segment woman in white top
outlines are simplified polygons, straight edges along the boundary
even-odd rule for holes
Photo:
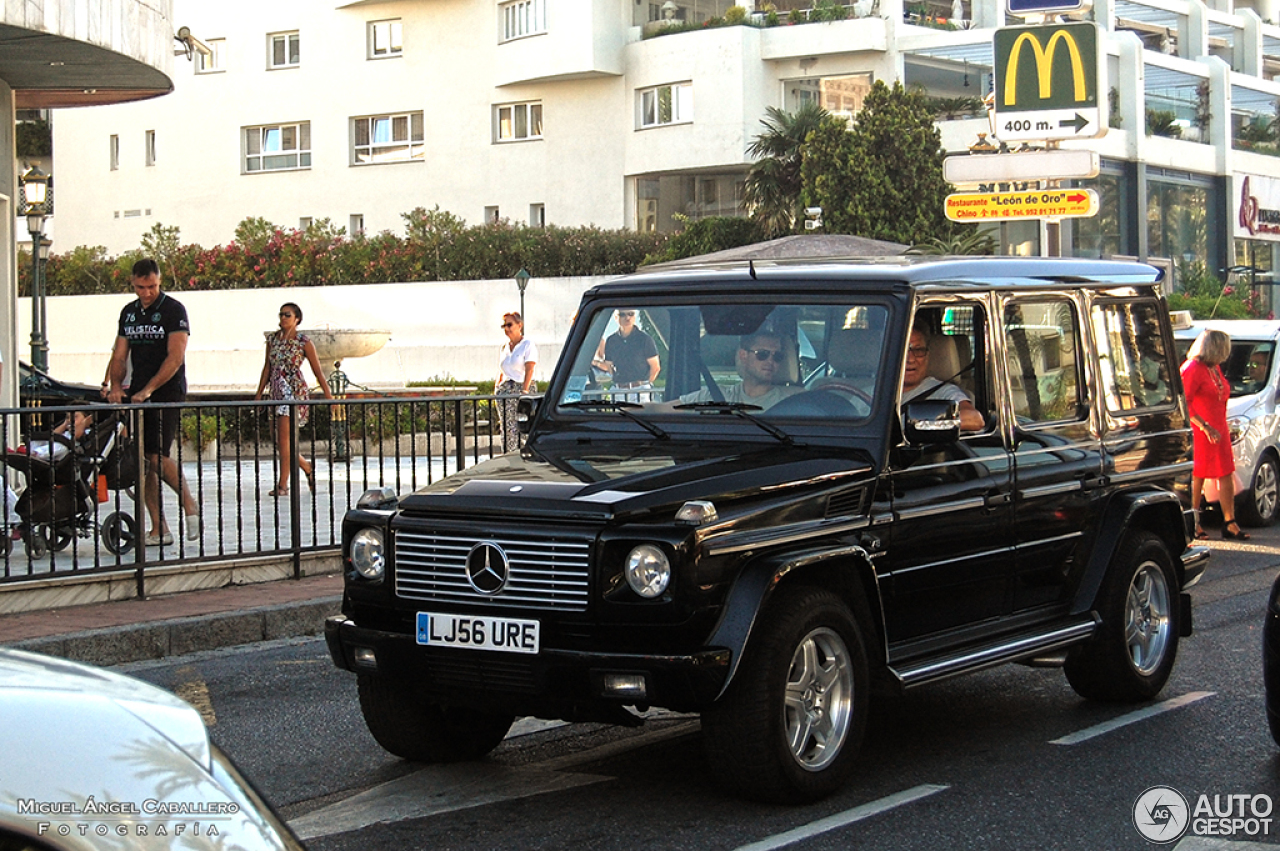
[[[510,451],[519,447],[519,435],[516,416],[517,396],[523,393],[528,393],[533,385],[533,376],[537,358],[536,346],[524,336],[523,320],[518,312],[504,314],[502,326],[508,341],[501,347],[500,370],[495,383],[495,394],[509,397],[503,400],[502,417],[504,432],[504,451]]]

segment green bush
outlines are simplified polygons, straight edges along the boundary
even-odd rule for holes
[[[140,256],[154,256],[160,261],[167,288],[174,290],[215,290],[264,287],[510,278],[521,267],[536,277],[615,275],[634,271],[646,257],[664,249],[669,235],[592,227],[528,227],[504,221],[468,227],[462,219],[436,208],[418,208],[405,214],[406,237],[388,232],[350,237],[325,218],[302,229],[284,230],[261,218],[246,218],[236,229],[234,242],[209,249],[181,242],[178,228],[156,224],[142,239],[140,248],[111,258],[102,247],[79,247],[66,254],[50,256],[44,272],[49,296],[128,292],[131,266]],[[30,254],[24,263],[19,259],[19,292],[30,293]]]
[[[644,258],[644,264],[648,264],[671,261],[741,246],[760,241],[763,235],[756,220],[733,217],[709,217],[696,220],[691,220],[677,213],[675,218],[684,224],[683,229],[672,236],[662,250]]]

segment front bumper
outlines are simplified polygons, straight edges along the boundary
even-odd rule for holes
[[[635,705],[664,707],[678,711],[697,711],[709,705],[721,692],[730,671],[731,652],[725,648],[709,648],[683,655],[660,655],[586,652],[544,647],[535,655],[448,648],[428,648],[417,643],[413,635],[359,627],[345,615],[334,615],[325,621],[325,637],[334,664],[344,670],[415,683],[434,701],[467,705],[501,706],[514,713],[549,717],[591,717],[593,707]],[[643,675],[644,693],[618,693],[607,687],[612,675]]]

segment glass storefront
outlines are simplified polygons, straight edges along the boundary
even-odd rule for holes
[[[734,216],[745,217],[747,214],[743,200],[744,173],[714,174],[650,175],[636,179],[636,229],[643,232],[671,232],[680,230],[682,226],[674,216],[679,214],[693,220],[715,216]]]

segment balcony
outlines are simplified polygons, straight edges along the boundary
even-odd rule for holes
[[[567,0],[563,5],[557,5],[554,25],[537,32],[510,39],[499,44],[496,52],[494,85],[499,87],[526,83],[598,77],[619,76],[623,73],[623,50],[626,40],[626,28],[619,25],[616,3],[599,0]],[[503,7],[499,7],[499,27],[503,20]]]

